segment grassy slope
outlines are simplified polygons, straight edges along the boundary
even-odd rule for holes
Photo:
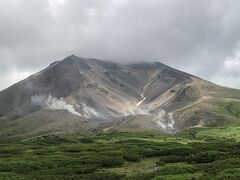
[[[197,88],[200,93],[199,97],[195,100],[191,102],[191,99],[185,99],[186,103],[184,105],[178,104],[183,102],[177,103],[179,107],[174,112],[174,117],[177,124],[184,124],[183,129],[185,125],[185,127],[194,126],[221,127],[232,126],[240,125],[240,120],[239,122],[240,114],[240,90],[228,88],[197,79],[194,79],[194,82],[190,86]]]
[[[110,129],[121,132],[136,132],[144,130],[145,131],[162,131],[161,127],[155,122],[153,120],[154,116],[152,115],[141,115],[134,117],[134,116],[128,120],[123,122],[124,123],[119,124],[118,126],[110,127]]]
[[[219,179],[223,178],[228,179],[238,179],[240,176],[240,157],[238,129],[228,129],[196,128],[187,130],[175,135],[165,135],[156,131],[120,132],[111,132],[103,133],[93,137],[77,137],[67,136],[63,137],[52,135],[19,141],[14,140],[6,142],[1,140],[0,145],[0,179],[98,179],[159,179],[197,179]],[[153,174],[153,167],[156,162],[159,167],[159,171]]]
[[[66,113],[65,110],[57,110],[53,111],[47,110],[42,109],[42,110],[35,112],[15,120],[11,120],[0,118],[0,122],[1,126],[0,131],[0,137],[3,138],[21,138],[33,137],[46,134],[58,133],[81,134],[86,134],[90,133],[90,128],[95,127],[93,126],[91,127],[91,122],[87,122],[83,119],[69,113]]]

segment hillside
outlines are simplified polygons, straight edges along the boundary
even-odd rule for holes
[[[172,68],[158,62],[150,63],[128,64],[124,65],[95,59],[80,58],[76,56],[72,55],[61,61],[55,62],[45,69],[10,87],[0,93],[0,136],[4,137],[9,136],[30,137],[44,134],[53,133],[85,134],[91,132],[95,132],[112,129],[123,131],[128,131],[146,129],[152,129],[164,132],[174,132],[191,127],[219,127],[237,125],[239,124],[240,108],[240,90],[232,89],[220,86]]]

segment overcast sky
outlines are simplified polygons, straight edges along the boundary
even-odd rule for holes
[[[4,0],[0,0],[0,90],[44,68],[54,61],[60,60],[69,55],[73,54],[84,57],[93,57],[122,63],[159,61],[184,71],[223,85],[240,88],[240,0],[234,0],[114,0]]]

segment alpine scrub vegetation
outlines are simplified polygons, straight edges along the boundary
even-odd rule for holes
[[[174,135],[161,134],[157,131],[127,132],[108,132],[89,137],[50,135],[42,136],[22,141],[10,140],[2,140],[0,154],[0,179],[87,179],[91,180],[136,179],[223,179],[238,179],[240,176],[240,143],[232,135],[232,138],[214,136],[215,129],[205,129],[212,132],[211,136],[205,135],[201,132],[203,129],[190,129]],[[157,166],[157,171],[154,171],[154,166]]]

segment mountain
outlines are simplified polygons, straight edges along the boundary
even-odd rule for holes
[[[170,132],[170,133],[191,127],[197,127],[212,126],[221,127],[239,124],[240,110],[240,90],[220,86],[175,69],[158,62],[150,63],[126,64],[124,65],[96,59],[86,58],[82,58],[72,55],[63,60],[52,63],[49,67],[6,89],[0,92],[0,137],[13,136],[26,137],[40,135],[48,133],[65,133],[80,134],[103,130],[113,129],[117,130],[128,131],[148,129]]]

